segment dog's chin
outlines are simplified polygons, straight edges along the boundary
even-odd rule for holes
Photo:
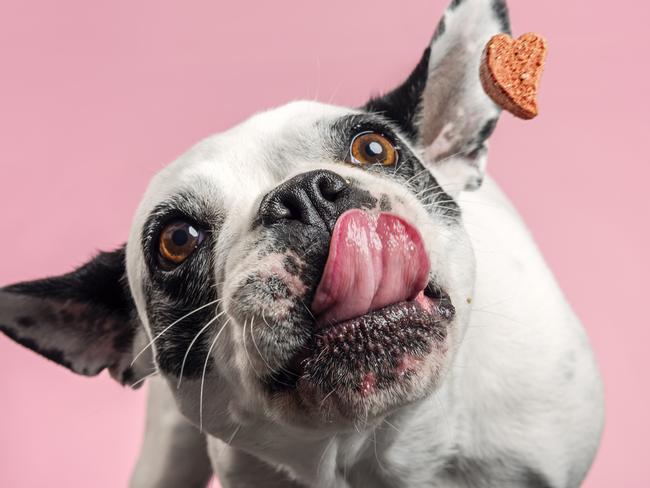
[[[417,401],[435,389],[447,358],[448,344],[448,330],[452,326],[455,310],[447,294],[429,286],[414,299],[392,304],[358,317],[320,327],[313,335],[311,340],[276,374],[271,377],[265,385],[273,405],[285,420],[321,428],[325,425],[333,428],[358,427],[359,422],[372,422],[402,406]]]

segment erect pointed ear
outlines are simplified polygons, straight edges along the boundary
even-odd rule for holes
[[[453,0],[437,27],[430,45],[425,51],[419,63],[406,81],[394,90],[381,97],[371,99],[365,107],[369,111],[381,113],[394,122],[424,150],[426,164],[443,173],[454,187],[453,192],[475,189],[480,186],[485,170],[487,151],[486,141],[493,131],[501,111],[485,93],[480,82],[479,70],[483,49],[490,38],[497,33],[510,31],[507,8],[504,0]]]
[[[0,289],[0,330],[13,340],[51,360],[79,374],[94,376],[107,367],[111,375],[122,384],[133,385],[154,369],[151,357],[141,356],[133,366],[134,348],[146,344],[144,331],[139,322],[125,276],[125,252],[122,248],[116,251],[100,253],[91,261],[72,272],[61,276],[11,285]]]

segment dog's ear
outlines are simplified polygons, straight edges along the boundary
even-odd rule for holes
[[[112,376],[122,384],[134,385],[153,369],[151,356],[142,355],[133,366],[134,348],[146,344],[144,330],[138,319],[128,285],[125,280],[125,251],[123,247],[117,251],[101,253],[89,262],[70,273],[55,277],[11,285],[0,289],[0,330],[16,342],[77,373],[93,377],[107,367]]]
[[[395,123],[424,150],[425,163],[446,174],[456,187],[454,192],[475,189],[480,186],[484,174],[487,154],[486,141],[493,131],[501,111],[485,93],[480,82],[479,70],[483,49],[490,38],[497,33],[510,31],[508,13],[504,0],[453,0],[437,27],[430,44],[415,69],[404,83],[384,96],[372,99],[365,106],[366,110],[380,113]]]

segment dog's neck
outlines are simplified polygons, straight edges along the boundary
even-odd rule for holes
[[[433,395],[419,402],[402,408],[373,425],[360,425],[348,432],[333,434],[308,432],[266,422],[256,422],[250,425],[239,427],[229,439],[223,439],[232,446],[243,450],[272,465],[288,472],[299,481],[312,486],[340,486],[355,485],[354,480],[358,478],[366,483],[370,474],[376,479],[369,486],[391,486],[395,483],[406,486],[417,486],[422,481],[431,480],[433,474],[444,468],[445,461],[454,454],[453,426],[447,412],[446,391],[442,389]]]

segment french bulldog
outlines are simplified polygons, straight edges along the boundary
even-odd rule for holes
[[[138,208],[125,247],[100,254],[80,268],[61,276],[10,285],[0,289],[0,328],[9,338],[76,373],[93,376],[105,369],[120,383],[133,387],[149,382],[149,398],[145,439],[130,485],[137,487],[203,487],[215,473],[223,487],[499,487],[564,488],[580,486],[596,453],[603,424],[603,388],[587,337],[516,211],[486,172],[487,144],[501,111],[485,94],[478,79],[482,49],[493,34],[510,31],[508,12],[503,0],[452,0],[417,66],[401,85],[355,109],[301,100],[257,114],[234,128],[201,141],[153,178]]]

